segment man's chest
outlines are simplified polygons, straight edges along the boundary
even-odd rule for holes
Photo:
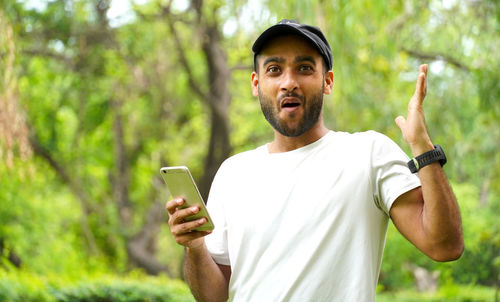
[[[368,169],[359,162],[345,158],[325,159],[321,158],[306,159],[301,162],[275,166],[271,163],[256,165],[244,173],[243,177],[233,183],[231,200],[225,203],[228,226],[229,231],[238,232],[238,237],[245,238],[255,238],[260,241],[273,240],[275,235],[283,233],[313,232],[319,222],[340,220],[358,213],[370,202],[371,188]]]

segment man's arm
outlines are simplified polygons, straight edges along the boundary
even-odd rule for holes
[[[391,218],[398,229],[407,239],[428,256],[437,261],[449,261],[458,259],[462,254],[464,246],[460,214],[458,204],[446,177],[439,163],[435,162],[420,169],[418,173],[422,184],[421,188],[414,189],[397,198],[390,211]],[[426,87],[427,65],[420,65],[415,93],[409,102],[407,119],[400,116],[395,120],[401,131],[406,142],[410,145],[413,156],[418,156],[434,148],[427,131],[422,104],[426,93]]]
[[[194,248],[186,248],[186,255],[184,269],[185,278],[190,288],[193,295],[197,301],[227,301],[228,297],[228,285],[231,272],[231,266],[215,264],[204,243],[200,247]]]
[[[211,233],[208,231],[194,231],[194,229],[206,223],[206,218],[186,222],[185,218],[195,214],[200,210],[198,205],[184,209],[177,208],[185,202],[182,198],[176,198],[166,203],[166,207],[169,214],[169,222],[170,230],[174,237],[177,243],[185,247],[186,255],[184,269],[185,278],[193,294],[197,301],[226,301],[228,298],[228,286],[231,273],[231,267],[224,265],[218,265],[213,259],[208,251],[203,237]]]

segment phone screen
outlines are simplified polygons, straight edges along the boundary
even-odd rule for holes
[[[206,208],[203,200],[188,168],[184,166],[180,166],[178,167],[165,167],[161,169],[161,174],[167,186],[171,196],[169,197],[172,199],[176,197],[184,197],[185,202],[180,208],[186,208],[193,205],[200,205],[200,210],[197,214],[190,216],[184,220],[189,221],[198,219],[205,217],[208,222],[194,230],[201,231],[213,230],[214,226]]]

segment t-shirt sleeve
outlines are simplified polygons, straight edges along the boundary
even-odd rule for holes
[[[374,199],[377,206],[389,216],[389,212],[395,200],[401,195],[421,185],[420,181],[417,175],[411,173],[407,165],[409,158],[399,146],[385,135],[377,133],[376,137],[373,143],[372,154],[372,176],[374,195]]]
[[[207,208],[210,216],[214,224],[214,228],[213,232],[205,237],[205,242],[209,252],[216,263],[224,265],[230,265],[228,250],[227,235],[227,225],[224,208],[224,190],[223,186],[224,180],[223,182],[224,175],[222,165],[215,177],[211,187],[207,203]]]

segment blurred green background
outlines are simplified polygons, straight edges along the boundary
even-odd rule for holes
[[[252,62],[251,44],[261,31],[285,17],[318,26],[326,33],[334,54],[335,91],[325,99],[324,117],[329,129],[353,132],[373,129],[388,135],[410,154],[393,119],[398,115],[405,115],[408,101],[413,93],[419,64],[429,63],[428,94],[423,105],[432,140],[445,148],[449,160],[445,168],[461,207],[466,249],[459,261],[438,264],[425,257],[390,225],[376,301],[500,301],[500,41],[500,3],[495,0],[354,1],[176,0],[84,0],[24,1],[0,0],[0,301],[193,301],[181,275],[183,251],[170,237],[164,205],[169,195],[159,175],[160,166],[188,165],[205,197],[218,165],[230,155],[271,141],[273,133],[262,117],[257,99],[251,96],[250,77]]]

